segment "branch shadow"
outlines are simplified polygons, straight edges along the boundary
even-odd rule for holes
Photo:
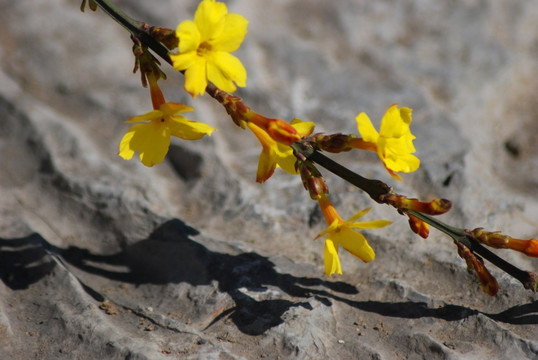
[[[277,271],[274,264],[267,258],[253,252],[234,255],[212,251],[190,238],[199,232],[178,219],[173,219],[162,224],[147,238],[111,255],[98,255],[78,247],[59,248],[49,243],[37,233],[18,239],[0,239],[0,279],[13,290],[25,289],[50,273],[56,264],[54,257],[85,272],[118,281],[137,285],[148,284],[188,283],[194,286],[217,282],[219,291],[228,293],[236,305],[216,317],[208,327],[224,317],[229,317],[241,332],[250,335],[258,335],[284,322],[282,315],[294,306],[312,310],[308,299],[313,297],[328,306],[337,301],[361,310],[386,316],[411,319],[429,317],[451,321],[460,320],[482,312],[462,306],[448,304],[440,308],[431,308],[425,303],[406,301],[402,302],[354,301],[344,296],[358,293],[357,287],[341,281],[332,282],[310,277],[299,277]],[[515,324],[538,324],[538,303],[534,303],[516,306],[497,314],[483,314],[494,320]],[[299,298],[298,301],[275,299],[258,301],[241,290],[246,288],[251,292],[263,292],[270,286],[276,287],[292,297]],[[100,294],[81,282],[85,290],[98,301],[102,301]],[[112,266],[117,266],[126,271],[107,270]]]

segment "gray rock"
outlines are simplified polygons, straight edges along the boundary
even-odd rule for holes
[[[298,179],[279,172],[264,185],[254,183],[259,147],[256,139],[234,126],[225,112],[208,97],[192,100],[182,92],[183,78],[163,65],[170,78],[163,86],[167,100],[189,103],[197,110],[189,117],[218,127],[219,132],[198,142],[174,141],[166,162],[148,169],[134,159],[127,162],[117,156],[119,141],[128,127],[123,120],[150,110],[149,95],[132,72],[131,44],[125,31],[100,11],[80,13],[78,4],[55,0],[0,0],[0,112],[0,359],[221,359],[282,358],[431,359],[534,359],[538,357],[538,299],[515,280],[492,268],[501,288],[496,298],[485,295],[448,238],[434,231],[426,241],[409,232],[406,220],[384,205],[380,207],[342,181],[325,173],[335,203],[344,218],[367,206],[375,206],[368,217],[393,219],[391,227],[364,232],[377,253],[376,260],[366,265],[342,251],[343,276],[327,279],[323,270],[323,242],[311,240],[326,226]],[[387,107],[394,103],[413,108],[415,143],[423,166],[398,184],[391,179],[373,154],[350,153],[332,157],[362,174],[389,182],[400,193],[422,198],[445,197],[454,201],[454,208],[442,220],[468,228],[481,226],[523,238],[537,237],[538,199],[537,113],[538,3],[527,1],[494,2],[474,1],[438,2],[417,1],[273,1],[237,0],[228,2],[229,9],[249,18],[249,34],[238,53],[249,73],[248,88],[237,91],[252,108],[267,116],[315,121],[319,131],[356,133],[355,116],[364,110],[377,125]],[[192,17],[198,1],[117,1],[124,10],[136,18],[172,28],[180,21]],[[522,268],[536,272],[536,260],[505,251],[498,253]]]

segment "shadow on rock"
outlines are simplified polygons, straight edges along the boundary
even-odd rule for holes
[[[25,237],[13,239],[0,239],[0,279],[10,288],[16,290],[26,289],[31,285],[50,273],[55,266],[55,262],[47,256],[47,251],[43,245],[45,241],[40,235],[35,233]]]
[[[267,258],[253,252],[234,255],[212,251],[189,238],[199,232],[180,220],[174,219],[161,224],[148,238],[130,246],[120,252],[110,255],[98,255],[77,247],[64,249],[53,246],[36,233],[20,239],[0,239],[0,277],[5,284],[15,290],[23,289],[47,275],[57,263],[67,263],[89,273],[122,282],[137,284],[150,284],[187,283],[193,286],[210,284],[216,280],[219,291],[228,293],[236,305],[219,315],[208,327],[228,315],[243,334],[258,335],[283,322],[282,315],[292,307],[312,308],[309,302],[278,299],[256,300],[243,291],[263,293],[269,286],[277,287],[292,297],[306,299],[314,297],[329,307],[332,301],[337,301],[362,310],[392,317],[409,318],[434,317],[452,321],[475,315],[480,312],[462,306],[448,305],[434,310],[424,303],[408,301],[402,302],[354,301],[343,296],[358,293],[356,287],[343,282],[331,282],[309,277],[298,277],[277,271],[274,264]],[[497,314],[484,314],[494,320],[518,324],[538,323],[536,303],[514,307]],[[79,280],[84,289],[98,301],[103,301],[104,297]],[[112,266],[126,270],[122,271],[107,270]]]

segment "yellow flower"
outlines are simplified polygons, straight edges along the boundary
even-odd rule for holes
[[[388,108],[388,109],[381,122],[380,132],[378,133],[365,113],[360,113],[356,118],[358,129],[363,141],[375,145],[378,155],[391,175],[396,179],[401,180],[401,177],[394,172],[412,172],[419,168],[420,160],[415,156],[411,154],[416,151],[411,140],[416,138],[411,132],[409,127],[412,120],[411,114],[412,110],[405,107],[398,109],[397,103]]]
[[[230,54],[238,49],[246,35],[248,22],[243,16],[236,14],[228,14],[226,4],[212,0],[204,0],[199,5],[194,17],[194,21],[188,20],[181,22],[176,30],[176,35],[179,40],[179,53],[170,55],[175,70],[185,71],[185,90],[195,97],[204,93],[209,80],[222,90],[233,93],[236,89],[234,82],[241,87],[246,86],[246,71],[239,59]]]
[[[164,103],[159,106],[159,110],[155,110],[139,116],[132,117],[125,122],[131,123],[136,122],[143,122],[145,123],[133,125],[124,136],[121,141],[119,148],[119,155],[126,160],[131,159],[137,150],[140,155],[140,159],[143,164],[150,167],[163,161],[168,151],[170,143],[170,137],[175,136],[183,139],[192,140],[196,140],[202,138],[205,134],[210,135],[214,130],[212,127],[206,124],[186,119],[178,113],[194,110],[192,108],[183,104],[175,103]]]
[[[392,223],[386,220],[377,220],[365,222],[355,222],[360,218],[369,212],[370,208],[364,209],[345,221],[341,218],[330,201],[325,195],[321,195],[318,200],[320,207],[329,226],[323,231],[317,235],[316,239],[322,236],[327,235],[324,252],[325,271],[328,277],[335,273],[342,274],[341,264],[338,255],[338,248],[340,244],[351,254],[365,262],[369,262],[375,258],[375,254],[373,250],[367,242],[366,238],[361,234],[352,229],[357,229],[380,228]]]
[[[277,142],[263,129],[251,122],[246,124],[259,140],[262,146],[262,151],[259,158],[256,181],[262,183],[271,177],[276,167],[280,167],[287,172],[294,175],[298,173],[295,168],[296,157],[293,154],[292,148],[288,145]],[[298,136],[303,137],[311,134],[314,128],[314,122],[304,122],[298,119],[294,119],[290,124],[297,132]]]

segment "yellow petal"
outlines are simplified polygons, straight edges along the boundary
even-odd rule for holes
[[[133,156],[136,150],[131,147],[131,142],[134,135],[136,129],[132,129],[137,125],[131,127],[128,131],[123,137],[120,143],[119,148],[119,156],[126,160],[130,160]]]
[[[393,222],[386,220],[372,220],[374,221],[359,222],[355,222],[350,224],[349,226],[354,229],[368,229],[381,228],[389,225]]]
[[[208,125],[207,124],[186,119],[183,117],[178,115],[170,118],[168,125],[170,128],[170,134],[176,137],[188,140],[197,140],[201,138],[205,135],[210,135],[215,129]]]
[[[275,170],[276,166],[276,162],[274,160],[274,155],[271,150],[271,148],[267,148],[263,147],[259,158],[256,179],[257,182],[262,183],[269,179],[273,174]]]
[[[141,124],[133,125],[129,131],[133,133],[130,139],[125,137],[125,142],[120,152],[127,156],[132,152],[138,151],[140,155],[140,159],[143,164],[150,167],[158,163],[162,162],[168,150],[170,142],[170,131],[168,127],[160,124],[150,123],[148,124]]]
[[[141,122],[157,119],[162,118],[164,114],[163,113],[162,111],[158,110],[154,110],[149,112],[142,115],[132,117],[127,120],[126,123]]]
[[[309,121],[306,122],[301,120],[297,118],[296,118],[292,120],[291,125],[296,129],[298,134],[301,138],[307,136],[308,136],[313,132],[315,125],[313,122]]]
[[[175,115],[179,113],[192,111],[195,109],[194,108],[181,103],[180,103],[169,102],[162,105],[161,105],[160,109],[164,114],[169,115]]]
[[[276,149],[277,165],[281,167],[285,171],[293,175],[297,175],[298,171],[295,169],[295,165],[297,158],[293,155],[293,151],[290,146],[285,145],[277,143],[276,145]]]
[[[185,71],[185,90],[192,95],[191,96],[195,97],[204,93],[207,86],[206,59],[199,57],[197,57],[195,62]]]
[[[233,52],[237,50],[243,41],[247,31],[248,21],[243,16],[231,13],[233,14],[227,14],[224,18],[224,26],[221,33],[213,39],[209,40],[209,44],[212,46],[212,50],[216,51]]]
[[[339,229],[340,223],[338,220],[339,219],[335,219],[329,226],[317,235],[314,239],[315,240],[325,235],[329,234],[338,230]]]
[[[176,35],[179,40],[179,52],[184,53],[196,51],[200,45],[201,41],[201,35],[199,29],[193,21],[187,20],[179,24],[176,30]]]
[[[415,156],[411,154],[407,154],[405,155],[401,155],[396,158],[387,157],[382,161],[385,163],[386,167],[393,171],[400,172],[408,173],[417,170],[420,164],[420,160]]]
[[[246,86],[247,73],[239,59],[228,53],[220,51],[216,52],[212,52],[208,54],[207,69],[207,74],[209,81],[213,82],[217,87],[225,91],[230,92],[235,91],[236,87],[233,82],[235,82],[238,86],[242,87]]]
[[[400,116],[401,116],[403,121],[409,126],[412,121],[412,109],[406,107],[402,107],[400,110]]]
[[[195,13],[194,22],[199,30],[201,35],[201,42],[207,41],[222,33],[225,24],[224,17],[228,12],[225,4],[220,2],[216,2],[213,0],[204,0],[199,5]]]
[[[377,143],[379,137],[379,133],[377,132],[368,116],[364,113],[360,113],[356,118],[357,125],[358,131],[363,139],[363,140],[368,142]]]
[[[256,125],[249,122],[247,125],[249,128],[259,140],[262,146],[262,151],[259,158],[257,172],[256,181],[260,183],[264,182],[272,176],[277,165],[276,158],[275,150],[276,146],[276,142],[262,129]]]
[[[247,125],[249,128],[258,139],[263,147],[271,147],[276,146],[276,142],[267,134],[267,132],[258,126],[251,122],[250,121]]]
[[[324,253],[324,257],[325,271],[327,276],[331,276],[334,273],[342,274],[341,266],[336,247],[333,241],[328,238],[325,243]]]
[[[173,63],[173,65],[174,69],[178,71],[182,71],[187,69],[191,67],[195,62],[199,60],[199,56],[197,55],[196,51],[191,51],[189,52],[177,54],[170,54],[169,56]]]
[[[360,259],[365,262],[369,262],[375,258],[375,254],[373,250],[367,242],[365,237],[361,234],[351,229],[346,227],[342,227],[340,232],[336,232],[332,234],[334,241],[340,244],[349,252],[356,257]]]
[[[355,221],[357,220],[366,214],[371,210],[371,207],[368,207],[358,212],[347,220],[346,219],[346,223],[350,223]]]
[[[380,127],[380,136],[388,138],[397,138],[405,135],[406,134],[410,133],[409,126],[411,122],[411,109],[407,108],[403,108],[404,110],[405,119],[401,116],[402,114],[401,109],[397,109],[397,103],[388,108],[385,114],[382,119]]]

